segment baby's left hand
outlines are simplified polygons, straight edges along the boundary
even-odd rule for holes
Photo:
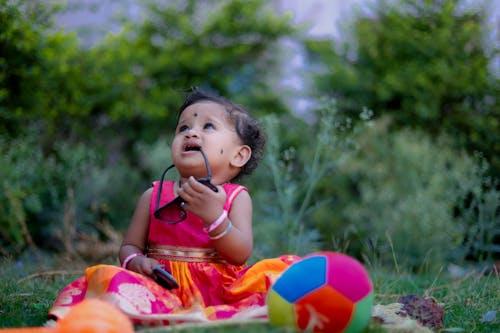
[[[222,212],[226,196],[225,192],[221,186],[217,186],[219,192],[215,192],[205,185],[199,182],[192,176],[182,186],[178,192],[179,196],[185,201],[184,209],[200,217],[208,224],[217,219]]]

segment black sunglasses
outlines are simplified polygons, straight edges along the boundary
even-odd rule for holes
[[[167,172],[176,165],[171,165],[164,171],[161,177],[157,194],[156,203],[154,214],[154,217],[164,222],[171,224],[176,224],[186,219],[187,215],[186,211],[183,207],[185,201],[179,196],[163,206],[159,207],[164,178]],[[203,184],[208,187],[215,192],[219,192],[218,191],[217,187],[211,183],[211,171],[209,163],[207,158],[205,154],[201,148],[199,150],[202,155],[204,159],[207,171],[207,177],[197,179],[197,181]]]

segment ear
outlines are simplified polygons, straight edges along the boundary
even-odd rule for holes
[[[231,166],[239,168],[243,167],[248,161],[250,158],[252,153],[251,148],[247,145],[240,145],[236,150],[230,162]]]

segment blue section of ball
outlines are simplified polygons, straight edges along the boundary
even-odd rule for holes
[[[282,297],[287,301],[292,303],[308,293],[320,287],[326,283],[327,258],[324,256],[313,256],[315,257],[306,258],[290,266],[275,283],[272,288]]]

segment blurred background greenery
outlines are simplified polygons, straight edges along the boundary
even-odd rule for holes
[[[243,181],[250,188],[254,202],[255,249],[253,260],[292,252],[301,255],[318,250],[340,250],[380,265],[403,266],[413,270],[434,270],[448,263],[496,261],[500,255],[500,190],[498,179],[500,168],[500,131],[498,37],[491,43],[492,26],[487,19],[491,1],[431,0],[372,1],[369,13],[353,15],[341,41],[332,38],[312,39],[288,15],[277,12],[274,1],[141,1],[144,20],[119,17],[120,30],[104,35],[91,45],[84,44],[77,33],[56,28],[54,18],[66,8],[57,2],[0,0],[0,250],[3,256],[18,256],[30,249],[52,251],[56,254],[84,255],[76,244],[89,240],[119,244],[119,236],[126,229],[139,196],[169,163],[169,143],[184,89],[194,86],[210,89],[246,106],[266,127],[268,139],[266,158],[255,174]],[[297,51],[303,55],[304,67],[296,74],[307,83],[298,94],[309,103],[305,113],[294,102],[297,94],[281,87],[278,79],[288,72],[283,62]],[[97,261],[101,258],[94,253],[88,260]]]

